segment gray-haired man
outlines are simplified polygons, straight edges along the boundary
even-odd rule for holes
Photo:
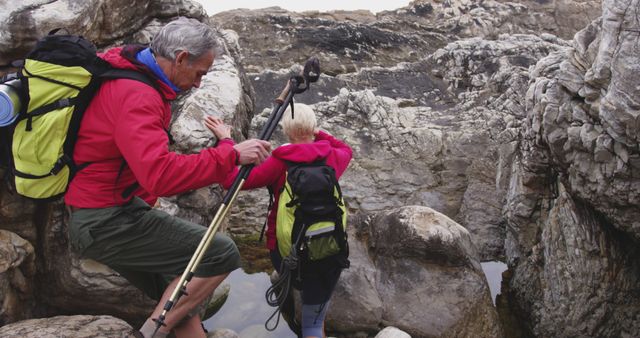
[[[139,71],[156,81],[154,87],[132,79],[117,79],[104,82],[84,114],[74,152],[74,159],[76,164],[89,163],[73,179],[64,198],[71,212],[69,235],[72,247],[82,255],[108,265],[160,303],[139,330],[131,333],[135,337],[150,337],[157,325],[151,319],[158,318],[166,302],[204,234],[206,227],[186,221],[150,207],[158,197],[174,195],[220,182],[239,164],[260,164],[270,152],[270,143],[259,140],[248,140],[236,145],[230,137],[229,128],[217,118],[209,118],[206,122],[220,140],[215,148],[207,148],[196,154],[186,155],[169,152],[169,136],[167,132],[171,118],[171,102],[178,93],[200,86],[202,77],[207,73],[220,49],[216,37],[210,27],[195,20],[181,18],[166,25],[154,38],[149,48],[138,46],[117,47],[100,56],[114,67]],[[239,255],[235,244],[226,236],[217,234],[188,286],[187,292],[167,315],[165,324],[154,337],[163,337],[172,332],[178,337],[205,337],[197,311],[198,306],[204,301],[230,272],[239,267]]]

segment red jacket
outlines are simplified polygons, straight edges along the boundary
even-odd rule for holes
[[[84,113],[73,157],[76,164],[91,163],[76,174],[65,195],[65,203],[79,208],[99,208],[122,205],[134,195],[140,196],[152,206],[159,196],[169,196],[210,185],[222,181],[235,169],[236,154],[231,140],[221,141],[217,148],[207,148],[196,154],[184,155],[169,151],[169,140],[167,131],[171,120],[171,108],[170,101],[176,98],[176,93],[157,78],[141,64],[129,61],[133,58],[122,56],[130,50],[118,47],[99,56],[117,68],[138,70],[157,80],[161,93],[144,83],[129,79],[118,79],[105,81]],[[141,186],[130,196],[123,198],[122,192],[136,182]],[[118,177],[124,158],[126,165]]]
[[[287,167],[285,161],[308,163],[326,158],[326,164],[336,169],[336,177],[339,179],[346,169],[352,157],[352,149],[346,144],[327,133],[320,131],[317,136],[315,142],[304,144],[287,144],[279,147],[273,151],[271,156],[260,165],[253,168],[241,189],[246,190],[263,187],[270,187],[274,193],[275,202],[268,215],[266,235],[268,250],[276,250],[276,230],[277,202],[285,181]],[[231,186],[238,173],[238,170],[222,183],[226,190]]]

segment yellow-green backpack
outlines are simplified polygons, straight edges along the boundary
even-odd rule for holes
[[[70,181],[77,170],[82,169],[86,164],[76,166],[73,160],[73,150],[83,114],[103,80],[117,78],[129,78],[143,82],[155,88],[153,81],[143,74],[135,71],[116,69],[96,55],[96,48],[92,43],[80,36],[56,34],[56,29],[37,42],[35,47],[18,66],[18,71],[5,77],[2,82],[18,78],[18,85],[11,87],[19,93],[21,104],[14,123],[2,130],[8,140],[3,146],[8,148],[2,152],[10,157],[4,160],[9,168],[10,180],[18,194],[34,199],[53,199],[64,194]]]

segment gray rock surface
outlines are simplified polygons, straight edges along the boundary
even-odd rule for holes
[[[88,1],[66,0],[28,0],[24,1],[1,1],[0,20],[4,34],[0,34],[0,65],[4,65],[15,59],[22,58],[35,44],[36,40],[54,29],[63,28],[74,34],[82,35],[99,46],[105,46],[116,40],[126,38],[142,28],[144,24],[156,17],[167,18],[180,15],[202,19],[205,15],[201,5],[187,0],[162,0],[158,1],[142,0],[125,1],[121,0],[92,0]]]
[[[207,338],[240,338],[240,336],[235,332],[231,330],[227,329],[218,329],[213,331],[212,331],[207,334]]]
[[[386,328],[379,332],[375,337],[376,338],[411,338],[411,336],[405,332],[394,327],[386,327]]]
[[[510,166],[518,140],[518,127],[525,115],[525,107],[519,95],[526,92],[528,80],[527,68],[551,51],[566,48],[567,43],[552,36],[537,37],[529,35],[512,36],[504,35],[495,40],[469,39],[451,43],[419,63],[400,63],[397,67],[364,69],[357,73],[335,77],[340,81],[322,75],[310,92],[298,95],[300,102],[313,103],[320,127],[346,141],[354,150],[354,159],[341,181],[351,211],[374,212],[411,204],[428,206],[445,214],[469,229],[475,238],[483,260],[496,259],[502,255],[505,222],[501,212],[510,173]],[[247,231],[247,225],[258,232],[266,214],[267,192],[241,193],[238,205],[229,218],[230,231]],[[251,76],[260,88],[269,88],[285,81],[285,74],[265,76]],[[371,86],[371,79],[385,78],[386,73],[400,78],[394,90],[392,85]],[[272,109],[266,109],[252,120],[252,131],[259,131]],[[412,78],[420,77],[432,86],[414,87]],[[287,142],[279,129],[273,139],[277,145]],[[322,98],[312,93],[326,93]]]
[[[616,337],[635,336],[640,330],[640,313],[638,289],[640,282],[640,264],[638,260],[639,220],[638,132],[637,116],[639,91],[637,74],[640,67],[637,39],[640,23],[637,16],[638,1],[606,0],[603,4],[603,16],[576,34],[571,47],[542,59],[531,71],[532,82],[526,96],[527,118],[522,131],[523,137],[518,151],[521,155],[514,162],[505,212],[508,220],[506,252],[513,274],[509,282],[509,296],[520,308],[520,320],[534,336],[583,336]]]
[[[0,326],[5,323],[13,322],[33,315],[33,306],[35,302],[34,295],[34,281],[36,270],[35,254],[33,246],[26,240],[14,233],[4,230],[0,230]]]
[[[344,271],[332,299],[332,304],[328,314],[327,327],[340,332],[376,332],[379,326],[394,326],[416,337],[502,337],[502,332],[495,309],[492,304],[487,283],[479,263],[477,254],[468,231],[444,215],[426,207],[409,206],[383,212],[355,222],[357,229],[353,229],[350,235],[350,253],[351,267]]]
[[[61,316],[39,319],[32,319],[10,324],[0,327],[0,336],[5,337],[36,338],[60,338],[64,337],[83,338],[122,338],[125,333],[132,329],[125,321],[109,316],[97,316],[79,315],[77,316]]]
[[[528,1],[524,4],[504,1],[484,1],[454,0],[441,2],[423,1],[414,1],[406,7],[391,11],[385,11],[375,15],[367,11],[342,11],[297,13],[289,12],[277,7],[251,11],[238,10],[219,13],[211,17],[221,26],[236,31],[240,36],[240,45],[245,51],[245,64],[249,72],[285,69],[297,63],[303,63],[308,55],[317,54],[324,67],[323,72],[332,75],[354,72],[362,68],[375,66],[392,67],[402,62],[414,62],[455,40],[471,37],[495,37],[502,33],[513,34],[538,34],[544,32],[568,38],[600,15],[600,1],[561,0],[545,1]]]

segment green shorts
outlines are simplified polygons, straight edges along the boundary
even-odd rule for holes
[[[170,215],[165,212],[152,208],[141,199],[135,197],[131,202],[123,206],[92,209],[78,209],[71,214],[69,229],[69,235],[72,248],[82,256],[103,263],[119,273],[152,298],[158,300],[172,279],[183,273],[207,229],[203,226]],[[240,257],[236,245],[229,237],[218,233],[214,238],[195,272],[195,277],[210,277],[230,272],[240,267]]]

